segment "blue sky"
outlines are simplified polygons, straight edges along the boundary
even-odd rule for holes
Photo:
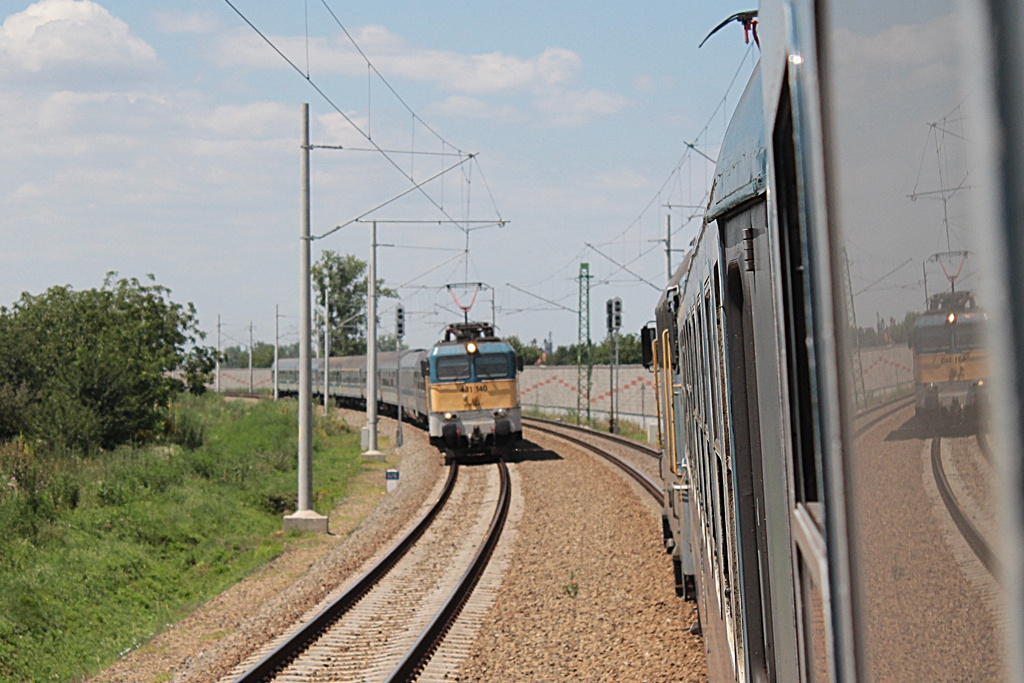
[[[289,57],[331,101],[322,97],[222,0],[141,3],[129,0],[4,2],[0,32],[0,142],[5,153],[0,179],[0,306],[53,285],[99,286],[107,270],[138,278],[151,273],[180,301],[193,301],[211,342],[218,313],[223,321],[224,344],[246,343],[251,320],[257,339],[273,341],[275,304],[280,305],[282,341],[295,341],[297,330],[300,106],[310,102],[312,144],[370,147],[345,116],[392,154],[318,149],[312,153],[312,232],[321,235],[440,170],[455,149],[479,155],[464,166],[410,194],[372,215],[380,220],[424,220],[435,224],[380,223],[378,266],[388,286],[401,285],[411,346],[430,345],[446,323],[458,318],[444,284],[479,280],[493,287],[499,331],[528,340],[552,336],[556,346],[576,341],[577,316],[538,297],[575,309],[579,262],[589,262],[593,276],[591,337],[604,338],[604,300],[623,298],[625,331],[635,331],[651,317],[659,291],[612,263],[616,261],[660,288],[666,275],[663,245],[667,204],[699,204],[710,182],[710,166],[687,142],[712,158],[756,56],[735,24],[696,49],[711,27],[748,4],[689,2],[347,3],[238,1],[233,4]],[[324,248],[368,259],[369,227],[357,223],[313,244],[314,260]],[[689,243],[699,226],[688,208],[675,208],[675,247]],[[509,222],[469,232],[469,257],[462,227],[435,223],[447,219]],[[490,318],[490,291],[479,294],[471,318]],[[372,74],[328,8],[385,79]],[[384,330],[391,330],[393,300],[380,308]]]

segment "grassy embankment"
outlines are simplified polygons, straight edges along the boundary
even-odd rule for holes
[[[177,429],[171,443],[136,449],[125,448],[85,458],[17,442],[0,445],[0,650],[0,681],[47,680],[72,681],[96,672],[278,554],[294,539],[281,533],[282,515],[296,506],[296,402],[227,403],[217,396],[199,399],[189,398],[175,408]],[[339,423],[320,419],[315,424],[316,510],[326,514],[346,493],[347,481],[361,470],[359,437]]]

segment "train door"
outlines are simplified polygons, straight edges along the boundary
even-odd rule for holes
[[[745,640],[747,647],[748,678],[753,681],[776,681],[773,659],[772,621],[767,542],[765,527],[757,382],[752,327],[751,297],[745,294],[745,286],[739,264],[732,260],[728,267],[724,297],[724,308],[731,421],[733,476],[736,498],[735,503],[737,544],[741,548],[739,570],[740,601],[743,607]],[[765,205],[761,200],[755,206],[732,217],[718,219],[730,223],[722,233],[743,234],[756,222],[763,229]]]

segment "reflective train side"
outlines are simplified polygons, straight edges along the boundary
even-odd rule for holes
[[[674,556],[680,593],[697,598],[711,681],[795,681],[1024,680],[1024,391],[1024,150],[1024,10],[1018,0],[940,1],[923,6],[870,0],[767,1],[757,11],[760,61],[724,136],[702,232],[655,307],[655,323],[642,333],[658,388],[663,457],[665,545]],[[906,392],[887,402],[865,387],[857,320],[905,317],[920,310],[922,286],[897,268],[902,263],[925,263],[938,247],[971,252],[977,266],[954,289],[976,292],[985,308],[921,323],[964,338],[920,351],[918,361],[957,366],[953,380],[919,376],[918,391],[936,390],[935,401]],[[922,179],[922,157],[940,160],[934,191]],[[987,560],[963,530],[966,523],[985,540],[993,559]],[[900,286],[876,286],[889,270],[904,277]],[[964,425],[963,408],[979,411],[979,419]],[[984,323],[966,345],[969,323]],[[881,345],[875,357],[899,356]]]

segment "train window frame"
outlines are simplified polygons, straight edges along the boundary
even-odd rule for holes
[[[776,248],[780,274],[777,292],[780,298],[781,349],[785,367],[782,377],[788,411],[786,439],[789,449],[790,522],[797,617],[797,640],[803,680],[820,680],[807,666],[814,654],[818,633],[811,610],[820,607],[825,641],[849,643],[850,625],[848,609],[838,615],[833,606],[834,591],[844,591],[849,583],[845,544],[842,462],[843,449],[829,450],[837,437],[838,405],[825,399],[824,391],[837,391],[836,350],[816,331],[832,322],[832,296],[833,255],[828,248],[829,228],[821,197],[816,191],[821,178],[816,152],[820,154],[821,137],[811,121],[817,101],[817,75],[801,54],[798,28],[795,7],[786,11],[788,39],[787,54],[770,131],[778,238]],[[826,681],[853,673],[842,644],[830,649]],[[815,228],[824,228],[825,238],[816,233]],[[822,16],[810,9],[814,21]],[[803,577],[813,580],[809,587]]]

